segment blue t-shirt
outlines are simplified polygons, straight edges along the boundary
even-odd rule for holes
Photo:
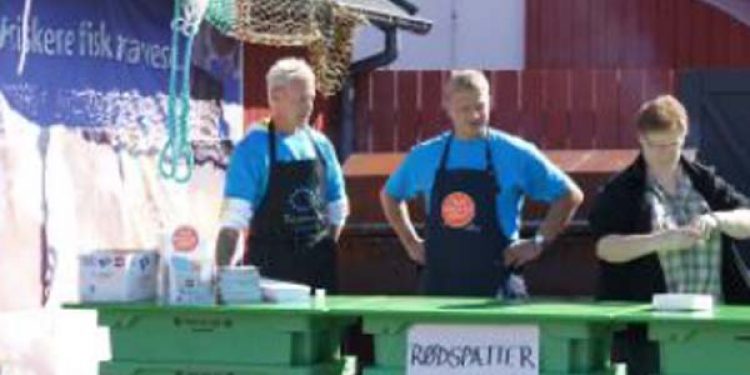
[[[490,129],[489,134],[490,149],[497,179],[502,189],[497,198],[497,217],[503,228],[503,233],[511,239],[517,239],[520,226],[520,218],[525,195],[537,201],[551,202],[567,194],[571,182],[566,174],[553,164],[532,144],[519,138],[495,129]],[[450,131],[414,146],[400,166],[388,179],[385,187],[386,193],[398,201],[410,200],[420,194],[424,196],[427,209],[429,210],[430,195],[437,170],[450,133]],[[486,147],[484,138],[462,140],[454,137],[446,165],[446,169],[475,169],[480,170],[486,168]]]
[[[270,133],[265,125],[258,124],[254,126],[241,142],[237,145],[231,157],[229,167],[227,171],[224,198],[245,200],[252,204],[253,209],[257,209],[267,190],[270,166],[269,143],[268,138]],[[327,202],[334,202],[345,198],[345,188],[342,170],[335,153],[334,147],[326,137],[318,131],[309,127],[305,127],[292,134],[276,133],[276,145],[277,161],[282,162],[313,159],[317,157],[313,143],[314,141],[326,162],[326,185],[325,198]]]

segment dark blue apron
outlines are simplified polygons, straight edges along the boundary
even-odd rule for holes
[[[245,262],[258,266],[263,276],[278,279],[303,283],[318,288],[324,288],[333,292],[336,288],[336,245],[329,234],[325,218],[324,181],[325,161],[316,143],[309,137],[315,148],[316,159],[278,162],[276,152],[276,134],[274,124],[269,122],[269,150],[270,166],[267,190],[250,224],[251,232],[246,245]]]
[[[486,168],[482,170],[468,169],[445,169],[454,135],[450,133],[436,173],[431,194],[425,246],[426,252],[426,262],[422,274],[421,283],[422,293],[429,295],[445,295],[494,297],[509,280],[509,272],[503,264],[503,250],[512,242],[503,233],[501,225],[497,220],[496,199],[502,188],[497,181],[490,149],[489,139],[485,141]]]

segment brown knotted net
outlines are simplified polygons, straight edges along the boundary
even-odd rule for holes
[[[316,74],[318,90],[325,96],[333,95],[340,87],[347,73],[351,59],[354,30],[357,26],[365,21],[364,17],[331,0],[210,0],[205,19],[222,32],[240,40],[250,43],[279,46],[304,46],[308,48],[312,66]]]

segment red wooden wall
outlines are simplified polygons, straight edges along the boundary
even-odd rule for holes
[[[251,44],[245,44],[243,58],[243,85],[244,118],[246,126],[254,122],[268,117],[267,90],[265,79],[266,72],[278,59],[286,57],[306,58],[306,50],[302,48],[284,47],[274,47]],[[318,94],[313,115],[311,120],[316,128],[325,131],[334,142],[336,141],[338,120],[335,109],[338,105],[337,97],[325,98]]]
[[[627,148],[636,146],[632,129],[632,117],[641,102],[661,93],[674,91],[680,72],[686,69],[703,67],[750,67],[750,29],[723,12],[699,0],[527,0],[526,45],[527,69],[522,71],[498,71],[486,72],[492,81],[493,95],[492,123],[537,143],[540,147],[554,149]],[[441,108],[441,85],[448,73],[444,71],[379,71],[356,77],[356,152],[406,151],[413,144],[447,128],[448,122]],[[264,74],[273,61],[285,55],[304,56],[303,50],[247,45],[245,51],[245,92],[246,120],[250,122],[266,115]],[[338,133],[338,99],[319,100],[314,121],[336,141]]]
[[[642,101],[664,92],[672,92],[675,86],[675,78],[672,70],[654,69],[603,69],[599,70],[531,69],[522,71],[499,71],[485,72],[491,81],[492,93],[491,124],[533,141],[543,148],[554,149],[630,148],[636,146],[631,118]],[[441,106],[441,87],[448,75],[448,71],[375,71],[357,80],[357,105],[356,152],[387,152],[408,150],[416,141],[425,139],[447,129],[449,125]]]
[[[549,149],[625,148],[636,147],[631,119],[641,102],[661,93],[674,92],[680,72],[686,69],[712,67],[750,67],[750,29],[725,13],[699,0],[527,0],[526,49],[527,69],[520,71],[500,71],[486,72],[492,81],[493,95],[492,123]],[[440,85],[448,72],[424,71],[379,71],[357,79],[357,152],[404,151],[412,144],[447,128],[448,123],[440,106]]]
[[[526,49],[527,68],[570,68],[580,69],[643,68],[746,67],[750,66],[750,29],[726,13],[700,0],[527,0]]]
[[[750,30],[723,13],[697,0],[527,0],[526,70],[485,72],[493,84],[491,122],[505,130],[522,136],[547,149],[611,149],[636,147],[631,119],[640,103],[660,93],[674,92],[681,70],[697,67],[750,67]],[[407,151],[414,143],[449,128],[441,106],[441,87],[449,73],[445,71],[378,71],[356,77],[356,117],[355,152]],[[342,241],[340,277],[343,291],[388,293],[412,290],[413,270],[390,230],[380,234],[350,225]],[[552,294],[591,294],[596,281],[596,265],[593,253],[593,239],[583,233],[564,236],[559,249],[529,269],[529,280],[533,293]],[[264,76],[273,61],[288,54],[303,56],[302,50],[245,46],[245,115],[248,122],[267,115]],[[376,175],[378,165],[367,165],[369,174],[350,176],[347,183],[351,200],[361,205],[353,208],[355,215],[364,218],[359,224],[383,224],[377,205],[377,192],[384,176]],[[609,168],[586,174],[576,170],[576,161],[567,169],[591,195],[610,173],[621,168],[604,159]],[[338,100],[319,101],[317,123],[336,141]],[[571,274],[578,276],[565,278],[567,286],[558,281]]]

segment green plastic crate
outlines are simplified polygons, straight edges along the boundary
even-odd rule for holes
[[[649,327],[649,336],[660,343],[660,362],[662,375],[731,375],[750,374],[750,324],[745,326],[701,325],[685,323],[651,323]]]
[[[351,357],[346,360],[339,361],[328,364],[321,364],[306,366],[238,366],[201,364],[148,363],[126,362],[100,362],[99,367],[99,375],[353,375],[354,359]]]
[[[477,325],[493,326],[514,325],[533,325],[539,327],[540,375],[599,375],[612,373],[609,362],[611,335],[613,329],[612,318],[625,307],[621,304],[563,303],[532,301],[522,304],[509,304],[485,299],[402,297],[373,297],[347,301],[343,299],[338,299],[332,311],[360,315],[363,320],[363,330],[374,337],[374,363],[364,371],[366,375],[404,374],[406,368],[407,344],[409,329],[416,324]]]
[[[660,375],[741,375],[750,374],[750,306],[737,306],[717,305],[714,310],[705,312],[677,311],[672,312],[656,311],[650,308],[617,316],[616,320],[624,324],[638,323],[647,325],[650,339],[658,342],[660,349]]]
[[[244,365],[302,366],[335,361],[340,358],[339,351],[343,331],[352,319],[314,314],[307,310],[287,311],[270,308],[275,313],[270,313],[261,306],[247,309],[154,307],[148,308],[120,307],[98,307],[99,325],[109,327],[112,360],[118,362],[165,363],[206,363]]]

